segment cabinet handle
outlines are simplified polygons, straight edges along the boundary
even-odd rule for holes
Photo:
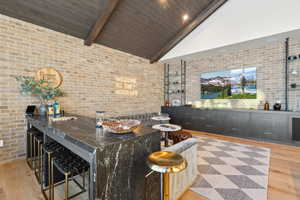
[[[235,131],[239,129],[237,128],[231,128],[231,130]]]

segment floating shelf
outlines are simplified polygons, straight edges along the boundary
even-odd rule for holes
[[[292,91],[300,91],[300,88],[290,88],[287,90]]]

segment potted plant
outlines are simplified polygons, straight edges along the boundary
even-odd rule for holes
[[[56,97],[63,96],[63,92],[58,88],[53,88],[47,81],[43,80],[36,80],[32,77],[28,76],[19,76],[15,77],[18,82],[20,82],[20,90],[21,94],[31,96],[33,96],[39,99],[41,104],[40,103],[39,111],[40,115],[44,115],[47,113],[47,109],[46,105],[48,104],[50,100],[54,100]]]

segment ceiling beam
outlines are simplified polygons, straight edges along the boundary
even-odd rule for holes
[[[93,44],[96,40],[97,41],[102,31],[112,15],[118,4],[121,0],[109,0],[108,3],[108,4],[102,15],[99,16],[99,17],[96,21],[84,42],[84,44],[89,46]]]
[[[165,55],[182,40],[191,32],[202,23],[217,10],[224,4],[228,1],[226,0],[213,0],[208,6],[195,17],[193,21],[192,21],[188,24],[176,34],[174,38],[173,38],[156,54],[150,59],[150,63],[152,63],[156,62]]]

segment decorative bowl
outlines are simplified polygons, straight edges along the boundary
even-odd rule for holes
[[[124,134],[132,132],[136,127],[140,125],[141,122],[138,120],[125,119],[119,120],[114,119],[112,120],[108,120],[104,121],[102,125],[103,125],[104,129],[105,129],[109,132],[120,134]]]

